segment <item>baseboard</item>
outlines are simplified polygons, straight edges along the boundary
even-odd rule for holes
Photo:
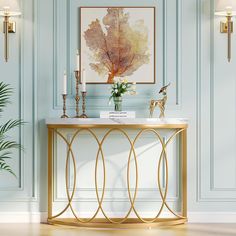
[[[31,212],[33,213],[27,212],[0,212],[0,223],[38,223],[43,222],[43,223],[47,222],[47,213],[45,212]]]
[[[191,223],[236,223],[236,212],[189,212],[188,215],[188,222]],[[39,223],[43,222],[43,223],[47,222],[47,212],[35,212],[31,213],[27,212],[0,212],[0,223]],[[148,217],[149,214],[144,214],[140,213],[143,217]]]
[[[188,215],[189,223],[236,223],[236,212],[189,212]]]

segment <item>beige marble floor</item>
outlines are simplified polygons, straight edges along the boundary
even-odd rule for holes
[[[204,236],[236,236],[236,224],[191,224],[185,225],[169,228],[165,228],[145,230],[96,230],[84,229],[69,227],[55,226],[51,226],[44,224],[0,224],[0,236],[115,236],[119,235],[130,236],[155,236]]]

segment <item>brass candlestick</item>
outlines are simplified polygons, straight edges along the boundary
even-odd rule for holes
[[[66,114],[66,102],[67,94],[62,94],[63,100],[63,116],[62,114],[61,118],[68,118],[68,116]]]
[[[76,105],[76,114],[75,118],[80,118],[79,113],[79,102],[80,100],[79,91],[80,75],[80,71],[76,70],[78,71],[75,71],[76,85],[76,93],[75,97]]]
[[[86,112],[86,96],[87,92],[81,92],[82,96],[82,102],[83,100],[82,109],[82,116],[81,114],[80,118],[88,118],[88,117],[85,112]]]

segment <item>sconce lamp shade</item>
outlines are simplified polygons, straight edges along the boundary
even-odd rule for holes
[[[19,4],[18,0],[0,0],[0,16],[17,16],[21,15]]]
[[[235,16],[236,14],[236,0],[216,0],[215,3],[216,1],[215,8],[215,15],[223,16],[232,15],[230,16]]]

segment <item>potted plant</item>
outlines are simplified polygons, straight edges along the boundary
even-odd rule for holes
[[[8,135],[7,135],[11,130],[20,126],[24,123],[22,120],[16,120],[10,119],[4,124],[0,125],[0,170],[6,171],[14,175],[15,177],[15,174],[7,163],[8,159],[12,158],[12,152],[10,152],[14,149],[20,149],[23,147],[15,141],[10,139]],[[4,84],[3,82],[0,82],[0,114],[3,113],[3,109],[10,103],[10,97],[13,91],[8,84]]]

